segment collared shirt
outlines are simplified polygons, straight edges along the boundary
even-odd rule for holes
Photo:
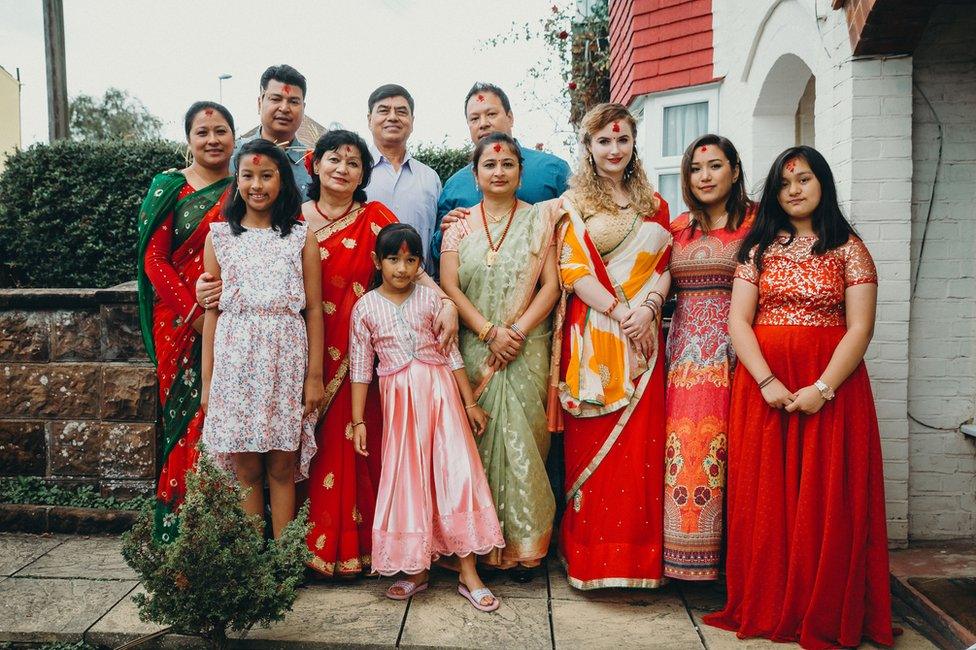
[[[516,194],[519,199],[530,204],[534,204],[559,197],[567,190],[570,173],[570,167],[565,161],[552,154],[519,145],[524,160],[520,186]],[[458,207],[469,208],[479,203],[483,196],[476,186],[471,162],[450,177],[444,185],[437,207],[437,224],[431,242],[431,258],[435,271],[439,264],[442,235],[439,227],[440,221],[445,214]]]
[[[355,383],[371,383],[374,357],[378,355],[379,363],[375,373],[379,376],[388,376],[407,366],[415,359],[431,365],[448,365],[452,371],[463,368],[464,364],[456,344],[452,343],[448,355],[441,352],[434,330],[434,322],[442,306],[441,299],[435,291],[422,285],[414,285],[412,292],[399,306],[375,290],[368,292],[354,305],[350,320],[349,377]]]
[[[311,178],[305,166],[305,156],[310,147],[295,138],[283,150],[291,162],[291,166],[297,188],[303,202],[307,199],[306,191],[308,186],[311,182]],[[238,151],[245,143],[262,137],[260,128],[255,135],[247,138],[240,138],[236,141],[230,168],[231,174],[236,174],[236,167],[235,163]]]
[[[434,226],[437,219],[437,203],[441,193],[442,185],[437,173],[427,165],[413,158],[407,153],[398,173],[394,168],[393,164],[371,144],[370,149],[374,162],[369,185],[365,189],[368,200],[381,202],[393,212],[401,223],[406,223],[414,227],[420,235],[423,243],[425,260],[429,260],[429,248]]]

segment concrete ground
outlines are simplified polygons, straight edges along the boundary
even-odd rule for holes
[[[358,647],[579,648],[740,649],[784,647],[764,640],[738,641],[734,634],[700,624],[701,616],[720,607],[724,596],[714,585],[669,585],[655,592],[617,589],[583,593],[568,587],[562,568],[550,560],[548,570],[525,586],[500,577],[488,581],[503,605],[494,614],[479,613],[455,592],[456,576],[447,572],[435,572],[431,588],[406,602],[395,602],[382,596],[389,579],[364,579],[347,584],[315,583],[303,588],[288,618],[269,629],[254,629],[237,647],[290,648]],[[141,589],[137,578],[123,561],[118,537],[44,536],[0,532],[0,642],[86,641],[92,644],[114,647],[160,628],[140,621],[130,597]],[[903,621],[898,622],[906,632],[895,641],[899,650],[936,647]],[[139,648],[191,646],[194,641],[169,635]]]

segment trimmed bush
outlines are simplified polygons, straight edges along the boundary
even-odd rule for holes
[[[443,144],[437,145],[422,143],[412,152],[413,157],[431,167],[439,175],[442,185],[452,175],[470,162],[471,147],[461,148],[452,148]]]
[[[61,141],[51,145],[35,145],[8,158],[5,171],[0,178],[0,287],[106,287],[136,278],[136,222],[139,206],[153,176],[166,169],[185,166],[182,144],[158,140],[103,143]]]

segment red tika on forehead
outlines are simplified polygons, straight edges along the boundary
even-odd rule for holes
[[[262,160],[262,156],[259,154],[254,154],[252,158],[252,163],[256,165],[260,164]]]
[[[707,146],[704,145],[700,147],[700,151],[702,152],[706,152],[707,150]]]
[[[612,123],[612,128],[611,130],[616,133],[621,131],[618,121],[617,123],[616,121]]]
[[[291,86],[288,84],[284,84],[282,89],[284,94],[290,94],[291,90]]]
[[[476,98],[478,102],[484,102],[485,100],[485,96],[481,94],[478,94]]]
[[[493,150],[497,153],[501,151],[502,147],[500,143],[495,143],[493,147]]]
[[[796,158],[791,158],[793,159],[788,160],[785,165],[786,169],[791,173],[795,171],[796,166],[797,162]]]
[[[204,110],[206,116],[208,116],[208,117],[213,115],[214,111],[212,108],[208,108]]]
[[[402,254],[408,254],[408,256],[411,252],[409,247],[406,241],[403,241],[400,247],[398,252]]]

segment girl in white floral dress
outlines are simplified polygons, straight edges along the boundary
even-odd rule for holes
[[[244,144],[236,158],[237,173],[229,191],[233,197],[225,207],[225,223],[213,223],[204,248],[204,269],[224,282],[218,305],[208,305],[203,332],[202,405],[206,413],[203,436],[206,449],[220,464],[234,471],[245,490],[243,508],[250,514],[259,515],[264,511],[263,492],[265,477],[269,485],[273,534],[276,539],[295,514],[295,482],[307,478],[309,461],[315,452],[314,423],[325,397],[322,376],[323,330],[318,244],[303,222],[298,221],[301,200],[293,181],[289,161],[275,144],[260,139]]]

